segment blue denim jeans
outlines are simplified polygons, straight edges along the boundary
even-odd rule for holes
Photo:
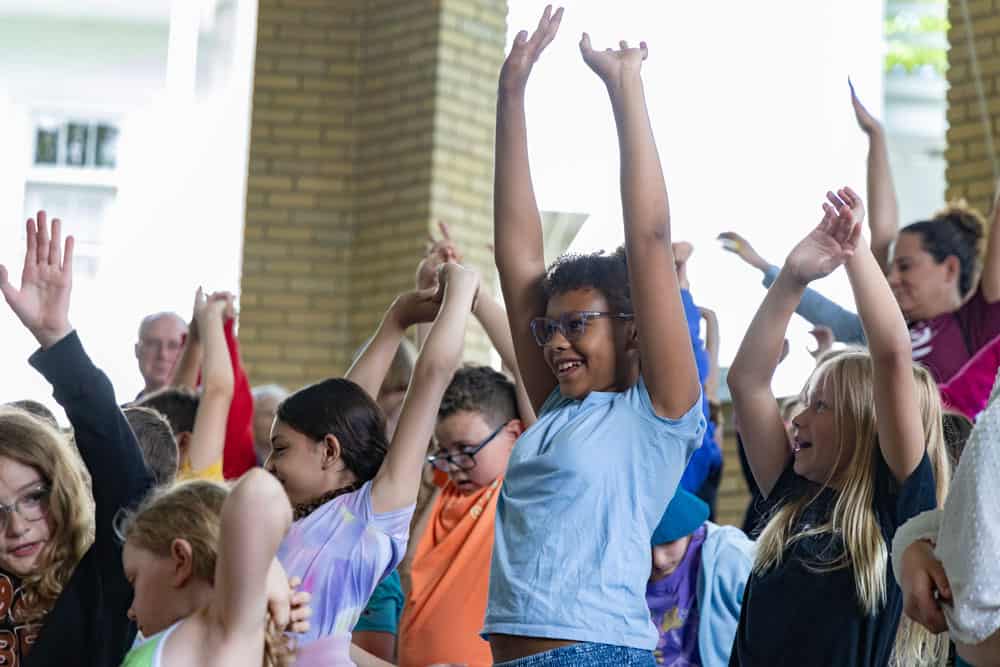
[[[514,660],[495,664],[494,667],[608,667],[612,666],[647,667],[655,667],[655,661],[652,652],[634,648],[594,643],[579,643]]]

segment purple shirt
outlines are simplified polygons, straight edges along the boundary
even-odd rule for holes
[[[371,501],[372,482],[367,482],[358,491],[336,497],[293,524],[278,551],[278,557],[290,577],[297,576],[302,579],[301,590],[310,592],[312,612],[309,631],[299,636],[296,664],[300,667],[319,665],[325,667],[353,665],[348,656],[351,634],[378,583],[395,569],[405,554],[414,506],[382,514],[374,513]]]
[[[657,664],[672,665],[679,667],[700,667],[701,663],[698,645],[699,612],[697,605],[697,584],[701,563],[701,553],[707,530],[703,525],[693,533],[684,557],[675,571],[660,580],[648,582],[646,596],[652,620],[659,634],[659,638],[654,654]]]
[[[939,384],[947,383],[974,355],[1000,334],[1000,302],[989,304],[978,287],[973,297],[955,312],[941,315],[929,320],[913,322],[909,326],[913,359],[925,365]]]

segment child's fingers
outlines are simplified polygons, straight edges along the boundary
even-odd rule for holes
[[[588,33],[584,32],[582,35],[579,45],[582,53],[586,54],[592,51],[592,47]]]
[[[832,191],[827,191],[826,196],[827,200],[837,209],[844,205],[843,200]]]
[[[293,576],[289,578],[289,588],[294,589],[301,585],[301,578],[297,576]]]
[[[639,46],[641,53],[643,61],[648,57],[648,47],[646,41],[640,41],[640,46]]]
[[[48,262],[50,266],[60,267],[62,263],[62,249],[61,244],[62,240],[61,231],[61,220],[58,218],[54,218],[51,224],[51,240],[49,249]]]
[[[448,223],[442,221],[438,221],[438,228],[442,234],[443,240],[451,241],[450,231]]]

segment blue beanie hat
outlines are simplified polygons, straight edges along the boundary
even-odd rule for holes
[[[678,488],[676,494],[670,502],[652,536],[650,543],[654,546],[674,541],[693,533],[707,520],[710,514],[710,508],[704,501],[688,491]]]

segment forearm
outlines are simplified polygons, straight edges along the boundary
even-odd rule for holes
[[[392,364],[393,360],[405,333],[405,329],[396,316],[391,306],[372,338],[356,361],[348,371],[346,377],[357,384],[374,399],[378,397],[383,382]]]
[[[911,342],[905,321],[889,286],[872,252],[862,243],[846,264],[847,272],[873,361],[893,360],[906,364],[911,363]]]
[[[200,339],[197,335],[189,333],[186,339],[182,353],[175,367],[171,384],[175,386],[196,389],[202,356],[202,347]]]
[[[532,262],[544,264],[543,243],[541,221],[533,188],[528,154],[527,133],[524,99],[524,90],[506,90],[501,88],[498,96],[496,130],[494,191],[494,243],[497,266],[502,272],[509,267]]]
[[[795,312],[814,325],[828,327],[834,332],[834,340],[849,344],[864,344],[864,334],[860,320],[857,315],[843,308],[817,291],[811,288],[806,288]],[[769,288],[774,282],[781,270],[777,267],[769,265],[764,271],[763,285]]]
[[[482,326],[492,344],[499,354],[503,365],[516,373],[518,368],[515,350],[506,311],[494,297],[481,290],[474,311],[475,316]]]
[[[980,281],[980,285],[984,299],[989,303],[1000,301],[1000,196],[994,202],[983,265]]]
[[[787,270],[783,269],[767,293],[745,335],[728,374],[728,383],[735,392],[744,387],[749,388],[769,386],[780,359],[786,330],[805,289]]]
[[[887,143],[884,131],[879,126],[869,134],[869,147],[867,167],[867,183],[869,203],[869,223],[871,231],[871,249],[883,273],[888,273],[890,248],[898,233],[898,205],[890,167]]]
[[[705,383],[705,394],[710,402],[716,402],[718,398],[718,390],[721,374],[719,359],[720,340],[718,319],[713,312],[705,317],[706,325],[706,351],[709,361],[709,371]]]

